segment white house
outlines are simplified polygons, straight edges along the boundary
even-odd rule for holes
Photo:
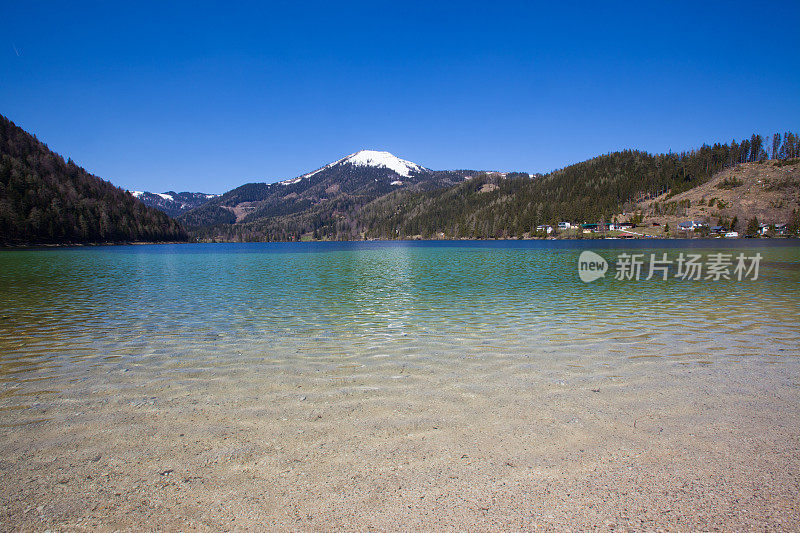
[[[536,229],[537,232],[544,232],[549,235],[553,230],[552,226],[548,225],[538,225]]]
[[[693,221],[688,221],[682,222],[678,224],[678,229],[685,231],[695,231],[703,227],[708,227],[707,223],[701,221],[697,221],[691,220]]]
[[[558,225],[558,229],[561,230],[567,230],[571,228],[572,227],[570,222],[559,222]]]

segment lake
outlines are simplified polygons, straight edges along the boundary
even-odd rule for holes
[[[185,528],[356,529],[518,529],[547,528],[788,529],[800,522],[800,243],[788,240],[510,241],[206,244],[66,248],[0,251],[0,462],[3,529]],[[590,249],[610,263],[605,276],[586,284],[578,277],[578,256]],[[643,254],[640,279],[614,279],[621,255]],[[699,279],[683,279],[677,263],[679,255],[698,254],[705,269]],[[731,261],[722,279],[706,279],[715,253]],[[737,279],[736,260],[740,254],[759,268]],[[650,254],[671,264],[647,280]]]

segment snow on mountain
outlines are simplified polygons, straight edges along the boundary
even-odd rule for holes
[[[129,191],[131,195],[135,197],[150,207],[154,207],[173,217],[199,206],[220,195],[192,192],[183,192],[177,193],[173,191],[168,191],[164,193],[154,193],[146,191]]]
[[[359,166],[385,167],[404,177],[409,177],[411,172],[418,172],[426,170],[415,163],[401,159],[386,151],[381,151],[361,150],[345,158],[344,162]]]
[[[427,171],[427,169],[415,163],[401,159],[386,151],[361,150],[318,169],[312,172],[293,179],[282,181],[281,184],[288,185],[299,183],[302,179],[309,178],[323,171],[339,165],[348,164],[356,166],[367,166],[388,169],[403,177],[409,177],[412,172],[422,172]]]

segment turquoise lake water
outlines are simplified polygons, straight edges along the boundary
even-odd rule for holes
[[[238,357],[289,358],[340,357],[429,357],[466,352],[499,351],[540,357],[573,355],[576,350],[610,364],[615,357],[641,354],[723,362],[726,356],[778,357],[797,353],[800,337],[797,323],[800,300],[800,247],[788,241],[668,241],[631,243],[615,241],[505,242],[297,243],[134,246],[0,252],[0,368],[6,394],[31,378],[57,383],[81,365],[122,365],[132,362],[181,367],[227,364]],[[677,256],[679,252],[708,254],[720,251],[762,255],[758,280],[613,280],[614,258],[624,252]],[[588,285],[577,279],[577,255],[584,249],[596,250],[613,264],[605,278]]]
[[[195,370],[268,361],[300,366],[339,359],[369,365],[384,359],[422,362],[497,355],[527,358],[552,371],[559,364],[616,366],[622,371],[631,357],[675,358],[684,363],[724,363],[731,358],[752,357],[768,360],[799,355],[800,248],[792,241],[504,241],[496,242],[290,243],[126,246],[0,252],[0,377],[6,402],[14,405],[16,395],[67,387],[71,378],[89,368],[102,373],[137,366],[144,374]],[[614,280],[614,262],[619,253],[640,253],[675,260],[680,252],[700,254],[704,261],[713,252],[762,256],[757,280],[686,280],[673,277],[646,280],[647,266],[640,280]],[[604,278],[587,285],[576,274],[579,252],[594,249],[612,264]]]
[[[151,360],[176,365],[221,365],[242,354],[281,358],[325,356],[360,357],[432,357],[431,350],[444,352],[503,350],[533,356],[562,355],[581,349],[590,357],[610,357],[627,349],[643,354],[678,356],[714,361],[729,356],[796,356],[800,338],[797,322],[800,302],[800,248],[785,241],[770,245],[754,241],[670,241],[622,243],[616,241],[508,242],[336,243],[301,243],[129,246],[0,252],[0,348],[2,352],[2,378],[6,388],[30,378],[55,381],[68,375],[75,365],[97,364],[114,365]],[[613,259],[624,252],[674,257],[683,251],[707,255],[717,251],[762,253],[759,280],[613,280]],[[583,249],[595,250],[612,263],[606,278],[587,285],[577,278],[577,255]]]

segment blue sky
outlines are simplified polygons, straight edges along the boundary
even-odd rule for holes
[[[359,2],[162,3],[38,3],[5,1],[0,8],[0,112],[90,171],[122,187],[141,190],[223,192],[248,181],[275,181],[296,176],[362,148],[385,150],[433,169],[468,168],[543,172],[620,148],[637,148],[655,152],[692,148],[708,142],[799,128],[800,115],[800,2],[666,2],[648,3]]]

